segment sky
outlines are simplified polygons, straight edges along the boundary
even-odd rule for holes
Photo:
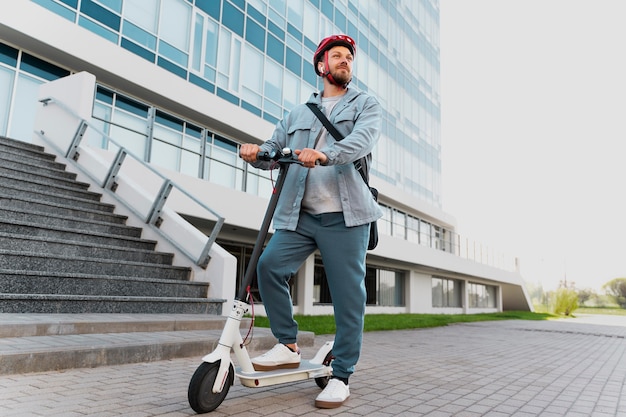
[[[507,255],[518,257],[522,277],[529,284],[541,284],[545,290],[554,290],[564,278],[579,289],[590,288],[602,293],[601,286],[613,278],[626,277],[626,25],[626,0],[440,0],[442,164],[443,209],[457,219],[457,233]]]

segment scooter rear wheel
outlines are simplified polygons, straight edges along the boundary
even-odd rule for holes
[[[188,390],[188,400],[192,409],[198,413],[206,413],[215,410],[224,400],[234,380],[234,370],[231,363],[223,388],[221,392],[217,393],[212,392],[213,386],[217,377],[218,372],[221,360],[213,363],[203,362],[196,370],[191,379]]]
[[[330,376],[326,376],[322,377],[315,378],[316,383],[319,388],[324,389],[327,385],[330,379]],[[324,361],[321,363],[326,366],[330,366],[331,363],[334,358],[332,351],[329,351],[325,357]]]

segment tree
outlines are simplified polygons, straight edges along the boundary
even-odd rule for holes
[[[616,301],[622,308],[626,308],[626,278],[616,278],[604,284],[602,288],[606,290],[607,294],[611,295],[615,297]]]
[[[597,297],[597,295],[595,291],[591,289],[587,288],[578,291],[578,297],[579,305],[583,306],[587,301],[598,298]]]

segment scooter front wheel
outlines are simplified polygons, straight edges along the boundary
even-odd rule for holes
[[[224,400],[234,380],[234,370],[231,363],[223,388],[221,392],[217,393],[213,393],[213,388],[219,369],[220,361],[212,363],[203,362],[196,370],[191,379],[188,390],[188,400],[192,409],[198,413],[206,413],[215,410]]]

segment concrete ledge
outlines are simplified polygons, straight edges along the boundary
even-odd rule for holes
[[[31,373],[78,368],[90,368],[123,364],[149,362],[197,356],[198,360],[216,348],[226,318],[202,315],[150,315],[146,314],[132,315],[99,314],[81,315],[50,315],[0,314],[0,336],[4,336],[0,344],[0,375]],[[247,346],[249,351],[265,351],[277,342],[268,328],[253,328]],[[314,345],[314,334],[310,332],[300,332],[297,342],[304,347]],[[241,326],[242,335],[247,334],[250,320],[244,319]]]

